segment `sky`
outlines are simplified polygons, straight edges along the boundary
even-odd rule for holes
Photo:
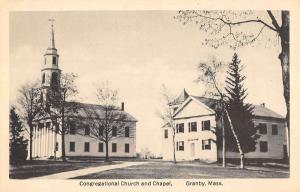
[[[190,95],[202,95],[205,87],[194,82],[198,75],[197,66],[200,62],[207,61],[211,56],[228,63],[235,51],[239,54],[242,64],[246,66],[242,73],[246,76],[245,86],[248,90],[247,102],[255,104],[266,103],[266,106],[282,115],[286,114],[283,92],[280,63],[278,56],[280,49],[279,42],[275,40],[270,43],[263,40],[258,41],[255,45],[232,50],[227,47],[222,47],[215,49],[201,44],[206,34],[200,31],[196,24],[183,25],[173,18],[177,13],[176,11],[90,11],[83,12],[68,11],[60,12],[10,12],[9,40],[10,62],[10,102],[15,104],[18,94],[18,90],[21,85],[41,77],[41,70],[43,62],[43,56],[50,42],[50,27],[49,18],[54,18],[55,41],[59,56],[59,66],[65,74],[72,72],[78,74],[76,82],[79,91],[78,100],[87,103],[97,103],[95,95],[95,85],[107,81],[111,82],[112,87],[119,90],[120,102],[125,102],[125,110],[131,114],[138,120],[137,127],[137,152],[146,147],[156,154],[161,153],[162,133],[161,127],[162,123],[157,114],[162,104],[161,95],[162,85],[163,83],[174,96],[178,95],[185,88]],[[266,32],[262,38],[275,34]],[[265,12],[259,12],[260,17],[265,17]]]

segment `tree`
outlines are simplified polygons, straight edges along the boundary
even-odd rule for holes
[[[171,97],[165,85],[162,86],[162,91],[163,105],[162,109],[157,113],[160,118],[165,126],[169,128],[170,128],[172,136],[173,155],[173,162],[176,163],[176,155],[175,140],[176,128],[174,120],[173,113],[170,107],[171,102],[175,100],[174,99],[172,96]]]
[[[87,122],[86,122],[89,126],[90,131],[89,136],[105,143],[105,161],[110,161],[109,152],[108,145],[109,147],[109,142],[115,138],[125,136],[125,132],[126,126],[129,126],[131,120],[125,112],[121,108],[121,111],[116,105],[118,100],[118,90],[111,88],[109,81],[96,86],[98,87],[96,89],[97,105],[92,105],[88,108],[84,108],[85,112],[87,115]],[[129,135],[129,129],[128,131],[128,137]]]
[[[241,147],[239,138],[238,138],[227,109],[225,102],[226,95],[224,93],[222,82],[224,82],[222,74],[223,74],[224,67],[225,65],[221,62],[217,61],[213,56],[209,62],[201,63],[198,65],[199,75],[195,82],[198,82],[203,83],[206,87],[207,89],[205,94],[207,94],[214,97],[217,97],[219,101],[219,105],[221,109],[218,109],[217,113],[217,117],[220,118],[221,122],[222,130],[222,144],[223,158],[222,156],[223,162],[223,167],[227,166],[226,165],[225,156],[226,149],[225,151],[225,140],[226,138],[225,133],[224,120],[224,116],[226,116],[228,121],[229,126],[232,133],[241,157],[241,161],[240,167],[244,169],[244,153]],[[221,134],[219,133],[218,132],[218,128],[217,130],[217,136]]]
[[[72,115],[72,114],[77,112],[78,104],[73,100],[78,93],[77,88],[75,84],[76,75],[72,73],[65,73],[67,74],[62,74],[60,78],[59,83],[55,84],[49,88],[47,98],[45,113],[49,115],[49,116],[52,121],[52,130],[56,133],[61,135],[62,141],[61,147],[62,153],[61,159],[66,162],[65,145],[65,135],[68,130],[66,127],[68,123],[66,120],[68,115]]]
[[[13,106],[10,110],[10,122],[9,126],[10,130],[10,141],[9,145],[10,149],[10,163],[13,164],[19,163],[25,161],[27,156],[27,139],[25,139],[24,134],[24,129],[21,121],[19,116],[16,112],[15,108]]]
[[[20,105],[19,110],[20,110],[22,119],[27,123],[28,128],[27,130],[29,134],[29,159],[32,160],[32,152],[33,132],[33,122],[34,120],[39,114],[42,110],[41,91],[38,87],[38,82],[33,82],[35,83],[31,83],[23,85],[19,90],[18,104]]]
[[[235,129],[237,137],[240,142],[240,146],[244,154],[245,153],[255,151],[256,141],[259,137],[257,133],[258,128],[254,126],[252,119],[253,117],[252,113],[254,108],[251,104],[245,103],[245,99],[247,96],[246,90],[244,87],[243,83],[246,78],[242,73],[244,66],[240,64],[241,62],[236,53],[234,53],[232,60],[228,67],[226,82],[226,86],[225,88],[227,95],[226,99],[226,103],[229,115],[231,119],[232,124]],[[238,151],[237,147],[232,143],[234,142],[229,142],[227,146],[230,149],[234,151]],[[231,141],[234,140],[233,134],[229,131],[226,132],[227,140]],[[226,128],[230,122],[225,121]]]
[[[261,18],[261,16],[256,16],[253,11],[207,11],[187,10],[185,11],[179,11],[178,15],[174,17],[184,24],[194,22],[199,25],[201,30],[207,33],[208,37],[204,39],[204,44],[217,48],[222,45],[228,44],[230,48],[235,48],[252,44],[258,40],[259,40],[266,28],[280,38],[281,44],[281,51],[278,57],[280,60],[282,72],[283,89],[287,112],[286,117],[288,130],[289,129],[290,103],[290,91],[289,68],[290,65],[289,46],[290,41],[289,36],[289,11],[266,11],[266,17],[271,20],[272,24],[269,24],[266,20]],[[247,34],[247,33],[251,27],[255,27],[258,32]],[[249,28],[243,28],[243,26],[247,26]],[[281,19],[281,25],[278,24]]]

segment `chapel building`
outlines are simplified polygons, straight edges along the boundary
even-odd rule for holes
[[[199,160],[207,162],[215,162],[222,158],[222,147],[218,146],[217,137],[216,132],[222,130],[220,118],[217,118],[220,107],[218,100],[210,98],[189,95],[184,89],[183,92],[168,106],[172,109],[175,126],[175,150],[176,160],[180,161],[189,160]],[[259,126],[258,134],[261,136],[257,139],[256,149],[253,152],[245,153],[245,159],[260,160],[281,160],[287,158],[287,139],[285,118],[265,106],[265,104],[254,105],[253,113],[254,117],[253,120],[254,126]],[[173,152],[172,131],[170,126],[167,124],[162,127],[163,135],[163,160],[173,160]],[[236,159],[240,158],[239,153],[235,152],[226,151],[226,158],[231,159]],[[236,142],[234,141],[226,141],[229,142]]]

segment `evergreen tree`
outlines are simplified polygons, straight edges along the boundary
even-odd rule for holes
[[[253,121],[252,120],[253,116],[252,112],[254,107],[250,104],[245,103],[244,101],[247,96],[247,89],[245,89],[243,83],[246,78],[245,76],[241,74],[242,70],[243,70],[244,66],[240,64],[241,62],[238,57],[237,53],[234,53],[232,60],[233,61],[229,64],[229,68],[227,72],[226,85],[225,89],[227,94],[227,99],[226,104],[229,115],[232,121],[232,124],[235,131],[240,142],[240,145],[244,154],[255,150],[256,140],[260,137],[257,133],[258,127],[254,127]],[[237,146],[234,140],[233,135],[229,128],[228,122],[225,121],[226,132],[226,136],[227,144],[227,150],[232,151],[238,151]]]
[[[16,112],[14,107],[12,107],[10,111],[10,145],[9,143],[10,151],[10,163],[13,164],[19,163],[26,160],[27,156],[27,139],[25,139],[23,135],[24,129],[21,121],[19,116]]]

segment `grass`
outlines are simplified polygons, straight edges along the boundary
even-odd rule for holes
[[[239,169],[235,167],[223,168],[215,164],[210,165],[206,165],[197,163],[179,163],[175,164],[166,162],[152,162],[147,164],[118,169],[111,170],[92,174],[78,177],[73,179],[169,179],[188,179],[211,178],[289,178],[289,173],[287,173],[269,170],[255,170]]]
[[[52,174],[57,173],[85,168],[98,166],[102,166],[106,165],[115,164],[114,162],[92,161],[67,161],[67,162],[48,160],[35,160],[31,161],[27,161],[20,165],[10,165],[10,167],[9,178],[14,179],[24,179]]]

